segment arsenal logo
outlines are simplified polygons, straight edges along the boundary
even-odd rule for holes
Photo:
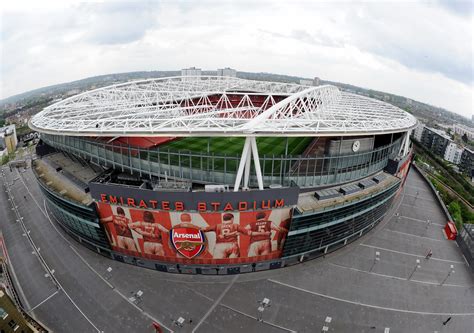
[[[196,228],[179,227],[171,229],[170,238],[171,242],[178,253],[189,259],[193,258],[198,255],[204,250],[205,246],[205,237],[203,232]]]

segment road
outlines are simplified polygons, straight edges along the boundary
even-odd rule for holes
[[[21,173],[5,170],[5,180],[10,184],[15,203],[32,240],[40,249],[39,253],[53,272],[59,287],[52,280],[36,254],[15,217],[5,191],[1,191],[1,227],[17,280],[22,290],[20,294],[32,315],[56,332],[78,331],[83,332],[153,332],[152,320],[160,322],[166,331],[187,332],[322,332],[326,326],[329,332],[471,332],[474,325],[474,282],[466,263],[455,242],[446,240],[442,230],[446,219],[428,186],[416,171],[411,171],[403,193],[398,198],[383,222],[362,238],[329,255],[291,267],[275,270],[231,276],[210,276],[170,274],[146,269],[110,260],[82,246],[73,240],[48,217],[43,198],[31,170]],[[262,317],[263,321],[258,321],[258,302],[264,298],[270,299],[270,307],[265,308]],[[144,293],[141,302],[135,305],[128,298],[139,289]],[[173,322],[181,316],[185,319],[183,327],[174,326]],[[449,272],[451,264],[456,270],[440,285]],[[107,267],[113,268],[109,279],[105,280]],[[429,249],[434,253],[431,259],[424,259]],[[441,323],[449,317],[453,317],[446,326]],[[421,267],[415,269],[416,259],[421,261]],[[375,252],[379,252],[379,260],[375,260]]]

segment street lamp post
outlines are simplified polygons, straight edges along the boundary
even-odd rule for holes
[[[377,251],[376,250],[374,260],[372,265],[369,271],[369,272],[373,272],[372,271],[377,262],[378,261],[380,260],[380,253],[381,252]]]
[[[408,280],[410,280],[413,275],[417,269],[421,267],[420,262],[420,260],[418,259],[416,259],[416,264],[413,270],[410,275],[407,279]]]
[[[129,298],[129,302],[130,301],[135,304],[137,304],[141,302],[143,300],[142,297],[144,294],[144,292],[140,290],[136,291],[138,292],[132,292],[133,295]]]
[[[105,279],[108,280],[112,277],[112,268],[110,267],[109,266],[106,270]]]
[[[450,269],[447,275],[444,279],[440,284],[442,286],[449,277],[451,274],[455,273],[454,266],[455,265],[450,265]]]
[[[259,305],[257,309],[258,312],[257,321],[263,322],[263,313],[266,308],[271,306],[270,301],[268,298],[263,298],[263,300],[257,302]]]
[[[178,317],[177,319],[173,321],[173,324],[178,327],[181,328],[184,326],[185,320],[183,317]]]

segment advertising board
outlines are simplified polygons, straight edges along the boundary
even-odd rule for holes
[[[290,227],[291,207],[251,211],[195,212],[170,211],[133,208],[126,206],[111,204],[107,202],[98,202],[97,205],[101,223],[103,224],[111,245],[114,250],[128,255],[171,262],[180,262],[192,264],[230,264],[251,262],[274,259],[281,256],[283,245]]]

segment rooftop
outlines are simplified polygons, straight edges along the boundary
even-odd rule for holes
[[[346,187],[353,185],[357,186],[357,190],[351,193],[344,195],[340,192],[341,185],[332,187],[324,190],[334,190],[339,194],[334,197],[330,196],[326,199],[317,199],[314,192],[308,192],[300,195],[298,199],[297,208],[300,213],[308,213],[315,212],[353,203],[375,195],[399,181],[400,180],[396,177],[384,172],[381,172],[374,176],[385,175],[379,183],[364,189],[358,186],[363,181],[359,180],[354,182],[342,185]],[[373,176],[365,179],[372,179],[375,177]]]
[[[246,80],[233,77],[198,76],[193,79],[178,77],[164,78],[130,82],[93,90],[71,97],[47,107],[30,120],[30,128],[45,133],[78,136],[140,136],[279,136],[283,134],[290,136],[333,136],[375,134],[401,132],[414,128],[418,122],[412,115],[392,105],[366,97],[339,91],[337,87],[327,85],[315,87],[294,84]]]

